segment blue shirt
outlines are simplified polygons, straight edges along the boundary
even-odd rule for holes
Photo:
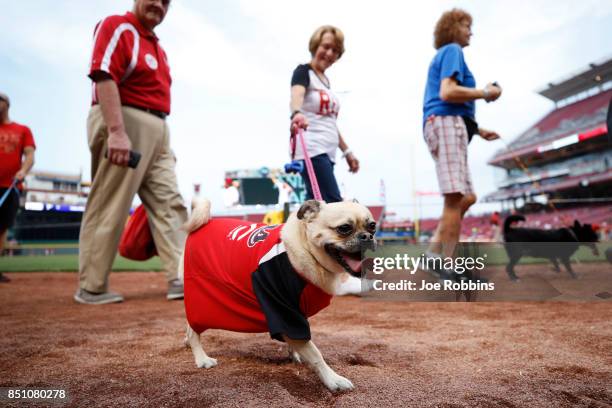
[[[475,79],[465,62],[463,52],[461,46],[455,43],[450,43],[440,48],[429,66],[428,75],[425,91],[423,110],[423,124],[430,115],[447,116],[468,116],[475,119],[475,102],[456,103],[446,102],[440,99],[440,86],[443,79],[454,77],[458,83],[462,86],[470,88],[475,88],[476,84]]]

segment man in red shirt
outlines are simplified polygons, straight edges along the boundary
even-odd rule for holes
[[[177,278],[178,263],[186,235],[180,228],[187,219],[187,211],[178,189],[175,171],[175,157],[170,148],[168,127],[164,119],[170,112],[170,92],[171,78],[167,58],[153,30],[165,18],[171,0],[135,0],[132,12],[107,17],[97,24],[94,33],[94,43],[89,75],[93,83],[93,97],[87,123],[89,145],[92,157],[92,184],[80,231],[79,258],[79,288],[73,297],[78,303],[99,304],[123,301],[121,294],[109,292],[108,277],[118,248],[119,240],[135,194],[138,194],[146,209],[156,247],[165,270],[168,283],[167,299],[183,299],[183,286]],[[130,150],[142,155],[136,168],[128,168]]]
[[[2,254],[7,232],[14,222],[19,206],[19,192],[22,188],[22,182],[34,163],[35,144],[30,128],[9,120],[10,101],[7,95],[0,93],[0,213],[0,257]],[[6,282],[10,280],[0,272],[0,282]]]

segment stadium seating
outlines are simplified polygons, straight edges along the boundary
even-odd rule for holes
[[[554,210],[549,210],[542,212],[524,214],[526,218],[524,226],[528,227],[545,229],[560,228],[565,226],[575,220],[579,220],[582,223],[612,225],[612,204],[606,204],[602,205],[589,205],[573,208]],[[462,222],[461,239],[466,240],[488,241],[492,239],[493,230],[490,224],[491,213],[477,216],[466,216]],[[431,233],[437,228],[438,219],[424,219],[420,221],[420,232]],[[502,223],[505,218],[508,214],[502,215]]]
[[[612,90],[608,90],[586,99],[573,103],[552,111],[512,143],[512,148],[517,149],[535,143],[541,143],[546,140],[553,139],[583,130],[588,127],[604,122],[608,104],[612,95]]]
[[[607,108],[612,95],[612,88],[598,94],[554,110],[548,114],[513,141],[508,149],[504,148],[498,151],[488,163],[496,165],[518,156],[526,156],[535,154],[538,146],[564,137],[572,134],[586,131],[602,125],[606,120]]]

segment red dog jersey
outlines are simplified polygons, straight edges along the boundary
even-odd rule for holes
[[[186,315],[190,325],[198,334],[207,329],[222,329],[241,332],[262,332],[269,331],[272,338],[282,341],[283,334],[292,339],[310,340],[310,329],[307,319],[329,305],[331,296],[301,277],[292,267],[280,238],[282,225],[269,226],[232,219],[214,219],[189,235],[186,241],[184,259],[184,287]]]

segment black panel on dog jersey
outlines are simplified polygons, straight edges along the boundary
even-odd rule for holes
[[[283,342],[282,334],[292,339],[301,340],[310,340],[311,336],[309,324],[307,319],[300,309],[300,299],[306,283],[294,270],[285,252],[259,265],[258,269],[252,274],[252,280],[253,290],[260,304],[262,310],[266,318],[269,331],[272,338]]]

